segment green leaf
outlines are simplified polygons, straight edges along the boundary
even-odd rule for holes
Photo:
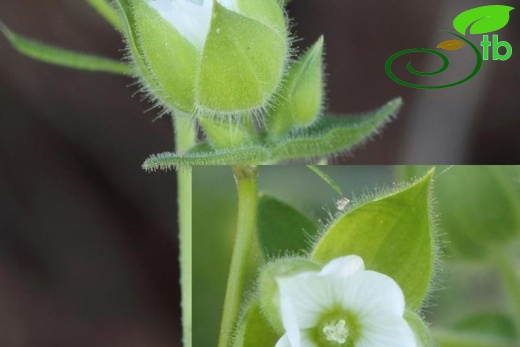
[[[225,149],[214,149],[207,144],[199,145],[193,150],[181,155],[169,152],[153,155],[144,162],[143,168],[149,171],[173,169],[179,167],[187,167],[193,165],[245,165],[267,163],[274,163],[285,160],[305,159],[310,160],[322,156],[330,156],[352,148],[376,133],[389,121],[402,105],[402,100],[398,98],[390,102],[379,110],[363,116],[338,118],[328,117],[322,119],[315,125],[291,135],[275,144],[268,147],[257,145],[244,146]]]
[[[405,295],[407,307],[414,311],[419,309],[428,291],[434,267],[435,251],[432,228],[430,218],[429,193],[433,170],[425,176],[408,187],[386,195],[368,201],[352,209],[333,222],[316,246],[312,254],[312,259],[324,263],[342,256],[354,254],[362,257],[368,270],[373,270],[388,275],[399,284]]]
[[[436,343],[431,332],[429,328],[419,315],[413,312],[407,311],[405,313],[405,318],[408,323],[412,329],[416,337],[417,347],[435,347]]]
[[[352,149],[353,147],[366,141],[372,136],[378,133],[393,117],[398,111],[402,104],[402,100],[398,98],[388,103],[380,109],[362,116],[354,117],[343,117],[339,118],[331,117],[324,117],[310,127],[302,130],[297,131],[273,145],[273,159],[278,161],[300,159],[307,159],[325,156],[329,156]]]
[[[274,330],[264,317],[260,309],[258,302],[255,300],[248,307],[238,326],[238,330],[234,340],[233,347],[258,347],[275,346],[280,337],[276,334]]]
[[[318,227],[316,223],[291,206],[273,197],[262,195],[259,200],[258,207],[257,231],[261,249],[266,259],[281,255],[288,251],[291,252],[300,253],[309,249],[309,240],[316,235]]]
[[[212,148],[207,144],[200,144],[191,150],[183,154],[168,152],[152,155],[143,163],[142,168],[147,171],[165,170],[169,170],[181,168],[186,168],[195,165],[254,165],[268,160],[270,155],[268,150],[260,146],[239,147],[230,149],[221,149],[217,150]]]
[[[506,26],[510,18],[510,12],[515,8],[510,6],[500,5],[488,5],[471,9],[463,12],[454,19],[453,25],[456,30],[463,35],[465,35],[468,28],[471,26],[470,30],[470,34],[484,34],[496,31]]]
[[[315,173],[321,178],[333,189],[341,196],[343,195],[341,189],[337,183],[329,176],[323,171],[318,168],[317,166],[313,165],[307,165],[308,168]]]
[[[133,75],[133,68],[129,65],[124,63],[101,57],[74,52],[54,47],[28,39],[13,32],[6,26],[0,22],[0,29],[5,36],[9,41],[13,47],[21,53],[34,59],[47,63],[64,67],[87,71],[102,72],[107,72],[116,74],[129,75]]]
[[[123,29],[123,25],[119,16],[117,12],[111,4],[106,0],[86,0],[97,12],[115,28],[121,30]]]

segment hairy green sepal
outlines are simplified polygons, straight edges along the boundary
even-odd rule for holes
[[[419,309],[428,291],[434,267],[435,250],[432,227],[430,217],[429,194],[433,171],[428,174],[408,187],[363,203],[347,212],[332,223],[323,236],[317,243],[312,254],[312,259],[322,263],[326,263],[336,258],[352,254],[356,254],[363,258],[366,268],[388,275],[398,283],[405,295],[407,307],[413,311]]]
[[[274,140],[286,135],[294,128],[305,127],[311,125],[320,113],[323,102],[323,68],[322,64],[323,46],[323,37],[321,37],[299,60],[292,64],[285,80],[280,94],[272,109],[269,113],[268,124],[269,136]]]
[[[167,103],[171,108],[178,109],[186,113],[194,113],[194,103],[193,92],[195,88],[195,79],[200,52],[186,39],[155,10],[143,0],[121,0],[120,1],[130,1],[132,14],[135,19],[135,26],[131,28],[135,33],[136,44],[139,52],[131,52],[135,60],[143,60],[140,64],[146,67],[148,74],[141,76],[148,88],[150,93],[162,101]],[[148,80],[150,75],[158,85]]]
[[[215,1],[213,11],[213,17],[204,48],[197,77],[195,95],[198,110],[201,115],[210,114],[236,114],[247,111],[264,108],[269,100],[277,89],[282,77],[288,50],[288,44],[286,34],[258,21],[229,10]]]

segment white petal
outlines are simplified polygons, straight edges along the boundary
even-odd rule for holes
[[[301,333],[293,303],[291,298],[286,297],[282,300],[280,300],[280,308],[282,315],[282,322],[284,327],[286,331],[286,336],[289,344],[295,347],[299,347],[299,345],[301,338]]]
[[[329,275],[345,277],[345,278],[364,270],[364,263],[361,257],[354,255],[351,255],[338,258],[331,261],[320,271],[320,275]]]
[[[292,347],[287,336],[287,334],[285,334],[279,339],[275,346],[276,347]]]
[[[340,298],[335,293],[335,278],[321,276],[317,273],[308,272],[291,277],[277,279],[279,288],[280,298],[281,312],[285,329],[290,335],[290,330],[295,328],[304,329],[310,328],[315,326],[319,317],[323,312],[332,307],[337,303]],[[293,339],[289,336],[292,344]]]
[[[167,21],[185,38],[189,41],[201,52],[203,48],[210,28],[214,0],[147,0],[148,5],[155,9]],[[233,11],[238,12],[238,0],[217,0],[220,4]]]
[[[238,0],[218,0],[219,3],[227,8],[236,12],[238,12]],[[209,1],[211,0],[207,0],[205,1]],[[247,0],[250,1],[252,0]]]
[[[202,50],[209,30],[212,12],[213,1],[204,1],[202,5],[194,0],[147,0],[147,3],[153,8],[158,11],[160,15],[174,27],[180,34],[194,45],[197,49]]]
[[[403,317],[405,306],[404,294],[396,282],[389,277],[383,274],[371,271],[364,271],[353,275],[347,279],[343,279],[339,280],[337,285],[343,288],[342,293],[341,306],[350,309],[361,316],[375,314],[383,316],[389,315],[396,317]]]
[[[375,315],[371,317],[366,317],[361,323],[361,334],[360,338],[356,344],[356,347],[416,347],[416,342],[415,335],[406,321],[403,317],[399,317],[379,316]]]

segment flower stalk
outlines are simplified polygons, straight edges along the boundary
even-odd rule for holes
[[[220,331],[219,343],[218,347],[229,347],[234,326],[237,320],[247,260],[256,225],[256,218],[258,198],[257,181],[257,166],[234,166],[233,170],[238,192],[238,211],[237,230],[228,279]]]
[[[184,347],[191,347],[192,343],[192,168],[177,171],[179,231],[181,278],[181,296],[183,335],[183,341]],[[173,117],[175,144],[177,151],[182,153],[194,146],[196,142],[196,128],[193,120],[183,114],[178,113]]]

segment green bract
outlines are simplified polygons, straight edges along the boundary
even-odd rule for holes
[[[327,262],[335,258],[351,254],[355,254],[361,256],[365,262],[366,268],[388,275],[398,283],[405,295],[407,307],[414,311],[419,309],[428,291],[434,268],[435,247],[430,215],[429,196],[432,171],[427,175],[406,188],[384,196],[374,199],[355,207],[337,219],[328,229],[316,245],[312,254],[312,259],[321,263]]]
[[[127,41],[131,57],[138,69],[139,75],[148,92],[162,105],[188,113],[206,116],[238,115],[264,109],[278,88],[283,76],[289,49],[288,34],[283,10],[277,0],[206,0],[200,5],[184,0],[173,1],[161,0],[115,0],[125,20],[126,28],[123,32]]]

